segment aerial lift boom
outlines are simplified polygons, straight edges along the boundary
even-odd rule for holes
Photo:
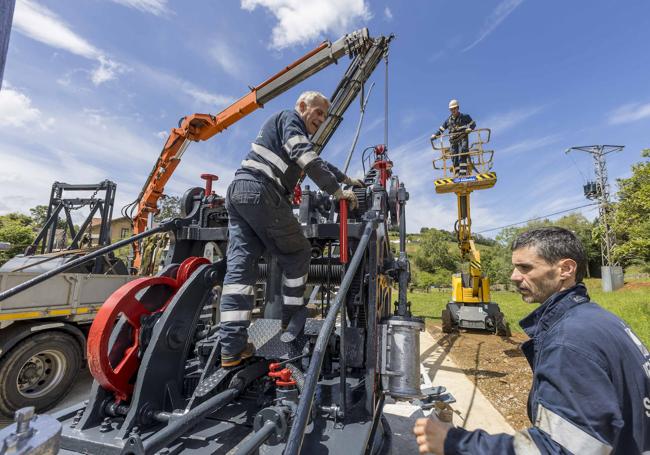
[[[451,332],[455,327],[488,330],[504,336],[507,332],[507,326],[497,304],[490,301],[490,289],[489,278],[482,273],[480,253],[475,244],[471,230],[470,195],[473,191],[494,187],[497,179],[495,173],[491,171],[493,162],[493,151],[483,149],[483,145],[489,142],[491,130],[487,129],[478,129],[469,133],[473,139],[467,152],[459,152],[467,155],[468,176],[451,177],[449,163],[453,158],[448,142],[451,135],[444,135],[432,140],[433,149],[441,155],[433,161],[434,169],[443,170],[443,178],[434,181],[437,194],[455,193],[457,198],[458,219],[454,225],[462,262],[469,264],[469,272],[456,273],[452,277],[452,297],[442,315],[443,332]]]
[[[344,36],[335,42],[325,41],[319,46],[259,85],[251,88],[250,92],[216,115],[208,114],[192,114],[181,119],[178,128],[173,128],[165,144],[157,161],[148,177],[138,198],[127,209],[135,209],[135,213],[132,217],[134,234],[143,233],[151,224],[152,217],[158,212],[157,201],[162,195],[167,182],[180,162],[182,156],[191,141],[204,141],[219,133],[297,84],[328,66],[347,54],[352,57],[369,48],[374,41],[369,37],[368,29],[364,28]],[[134,253],[133,268],[139,269],[142,259],[139,245],[134,243]],[[332,127],[333,122],[338,123],[337,119],[331,115],[332,119],[321,126],[321,130]]]

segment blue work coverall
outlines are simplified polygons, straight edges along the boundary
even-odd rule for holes
[[[220,306],[220,333],[223,355],[230,356],[237,355],[245,348],[254,300],[254,288],[258,273],[258,260],[265,250],[276,257],[283,271],[282,296],[286,314],[292,311],[286,307],[298,308],[306,304],[303,297],[308,275],[312,245],[304,236],[299,223],[294,215],[290,201],[294,188],[303,172],[308,176],[324,191],[332,195],[346,177],[344,173],[322,159],[314,151],[303,120],[295,110],[284,110],[270,117],[263,125],[249,152],[228,189],[226,199],[226,206],[229,216],[229,241],[227,251],[227,270],[224,281]]]
[[[450,134],[450,143],[452,154],[452,158],[455,174],[467,175],[467,166],[469,146],[468,141],[467,129],[475,130],[476,124],[469,114],[460,113],[455,117],[451,114],[440,127],[437,136],[442,135],[447,129]]]
[[[522,344],[522,349],[533,371],[533,383],[528,402],[528,414],[533,426],[512,436],[504,434],[490,435],[482,430],[468,431],[458,428],[451,429],[446,437],[444,450],[446,455],[463,454],[574,454],[578,455],[605,454],[650,454],[650,352],[622,320],[590,300],[584,285],[580,283],[572,288],[555,294],[519,323],[531,339]]]

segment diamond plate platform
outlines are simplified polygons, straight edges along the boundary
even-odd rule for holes
[[[323,324],[323,320],[311,319],[307,319],[304,332],[291,343],[285,343],[280,340],[280,336],[282,332],[281,325],[281,321],[276,319],[258,319],[249,327],[248,332],[249,339],[254,345],[256,350],[255,355],[259,357],[263,357],[267,359],[288,359],[301,355],[304,347],[310,338],[318,335]]]

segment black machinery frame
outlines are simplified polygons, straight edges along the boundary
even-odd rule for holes
[[[92,225],[93,217],[98,214],[101,219],[99,227],[97,246],[105,246],[110,244],[110,227],[116,190],[116,184],[108,179],[96,184],[70,184],[59,182],[53,182],[45,223],[39,232],[34,241],[27,249],[26,254],[35,254],[40,248],[40,254],[53,253],[59,219],[63,214],[65,225],[65,233],[70,235],[72,242],[66,249],[70,250],[79,249],[85,234]],[[73,222],[71,212],[85,206],[89,207],[90,211],[86,218],[77,231]],[[68,192],[88,192],[92,190],[93,194],[90,198],[66,197]],[[99,192],[103,192],[102,197],[95,197]],[[92,238],[88,236],[91,242],[88,246],[92,246]]]

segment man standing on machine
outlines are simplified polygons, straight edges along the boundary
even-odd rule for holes
[[[309,91],[301,94],[296,103],[295,110],[285,110],[271,116],[263,125],[249,152],[228,189],[226,199],[226,206],[229,216],[229,240],[227,254],[227,272],[224,279],[220,308],[221,363],[223,367],[238,366],[243,359],[253,356],[253,347],[247,340],[254,299],[254,289],[258,272],[258,260],[265,250],[276,257],[282,270],[283,328],[282,341],[291,342],[303,330],[307,314],[304,297],[310,263],[311,247],[292,211],[291,198],[294,188],[303,173],[312,179],[319,187],[337,200],[346,199],[354,209],[358,202],[353,191],[341,189],[339,185],[364,186],[361,181],[351,178],[318,156],[309,139],[326,119],[329,106],[329,100],[319,92]]]
[[[468,139],[468,134],[475,129],[476,125],[475,121],[467,114],[460,113],[458,100],[452,99],[449,103],[450,115],[440,127],[438,131],[431,138],[436,139],[447,130],[449,131],[453,165],[454,177],[468,175],[467,170],[468,154],[469,150]]]

